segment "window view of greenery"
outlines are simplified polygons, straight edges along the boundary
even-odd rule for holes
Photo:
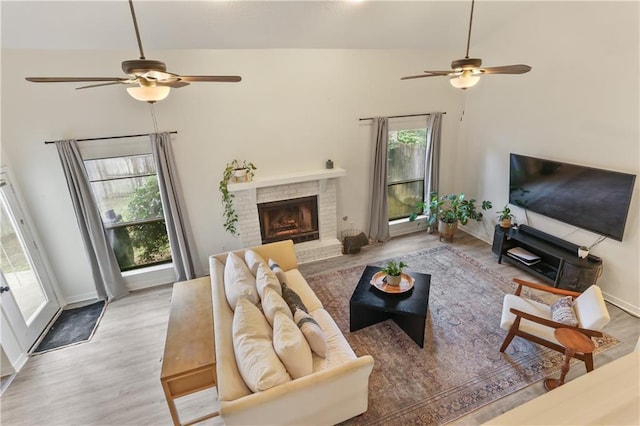
[[[171,256],[154,162],[151,154],[91,160],[84,161],[87,171],[109,239],[121,270],[124,271],[171,261]]]
[[[414,212],[416,204],[424,200],[425,157],[426,153],[426,128],[388,131],[388,176],[387,180],[388,186],[387,197],[389,220],[404,218],[408,217]]]

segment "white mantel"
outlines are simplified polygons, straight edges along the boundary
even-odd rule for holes
[[[316,195],[318,200],[318,214],[319,240],[308,241],[295,244],[296,254],[300,263],[324,259],[341,255],[341,244],[337,237],[337,178],[347,175],[346,171],[340,168],[303,171],[301,172],[265,177],[258,177],[249,182],[235,183],[228,183],[228,191],[234,194],[234,204],[238,217],[238,229],[243,247],[250,247],[262,244],[257,205],[261,203],[291,199]]]
[[[258,177],[249,182],[235,183],[229,183],[227,187],[229,192],[235,192],[257,188],[268,187],[293,183],[299,183],[311,181],[320,181],[332,178],[342,177],[346,175],[346,170],[341,168],[336,168],[332,169],[322,169],[305,171],[269,177]]]

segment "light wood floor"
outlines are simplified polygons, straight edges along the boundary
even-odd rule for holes
[[[91,342],[31,357],[1,398],[0,422],[4,425],[171,425],[171,420],[161,387],[159,378],[171,293],[170,285],[131,293],[128,297],[109,304]],[[299,266],[302,274],[311,274],[326,270],[343,268],[348,265],[361,264],[440,244],[436,237],[423,232],[393,239],[386,243],[367,246],[360,253]],[[595,357],[596,368],[632,351],[640,333],[640,320],[609,304],[612,321],[604,330],[621,340],[621,344]],[[460,424],[480,424],[543,393],[542,383],[535,384],[473,412],[454,423]],[[453,244],[456,249],[467,252],[489,267],[508,277],[526,275],[511,265],[499,265],[487,244],[459,231]],[[209,410],[215,398],[215,392],[208,392],[180,405],[179,410],[183,419],[193,418]],[[584,374],[584,368],[571,368],[568,379]]]

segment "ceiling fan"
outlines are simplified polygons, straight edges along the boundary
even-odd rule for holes
[[[424,74],[402,77],[401,80],[440,76],[449,76],[451,85],[464,90],[477,84],[481,75],[488,74],[524,74],[531,70],[530,66],[521,64],[481,68],[482,60],[478,58],[469,58],[469,49],[475,0],[472,0],[471,11],[469,23],[468,34],[465,58],[455,60],[451,62],[452,71],[424,71]]]
[[[145,58],[133,4],[133,0],[128,0],[140,54],[140,59],[123,61],[121,66],[127,77],[26,77],[27,81],[40,83],[71,82],[98,83],[83,86],[76,89],[82,89],[119,84],[138,85],[127,88],[128,93],[137,100],[151,103],[165,99],[169,94],[171,88],[180,88],[195,82],[241,82],[241,76],[193,76],[180,75],[168,72],[164,62]]]

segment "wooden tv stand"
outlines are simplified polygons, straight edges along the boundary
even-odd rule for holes
[[[544,281],[552,283],[554,287],[581,292],[596,283],[602,272],[602,261],[599,257],[590,255],[585,259],[578,258],[577,251],[579,246],[526,225],[521,225],[517,228],[502,228],[496,225],[492,250],[498,257],[498,264],[504,260],[528,272]],[[540,262],[530,265],[524,263],[508,255],[506,251],[515,247],[520,247],[540,257]]]

